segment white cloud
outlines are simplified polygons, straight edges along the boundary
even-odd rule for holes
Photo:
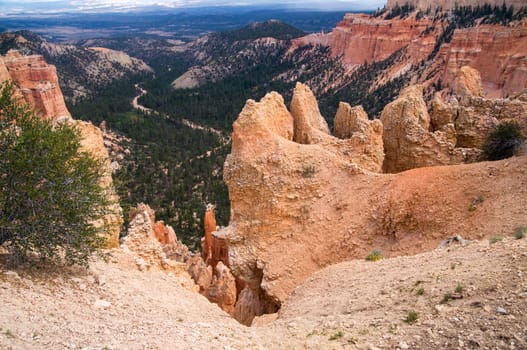
[[[88,12],[121,11],[133,10],[148,6],[158,6],[172,8],[194,7],[201,6],[231,6],[279,4],[294,7],[309,7],[323,9],[371,9],[382,6],[386,0],[333,0],[329,1],[313,0],[254,0],[250,2],[242,0],[134,0],[92,0],[88,1],[74,0],[0,0],[2,3],[2,12],[7,13],[42,13],[42,14],[60,11],[69,12],[73,11]]]

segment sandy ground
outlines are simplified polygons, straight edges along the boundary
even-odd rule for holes
[[[95,262],[89,270],[73,269],[67,271],[24,269],[11,270],[0,264],[0,297],[1,302],[0,349],[396,349],[527,349],[527,239],[517,240],[507,238],[491,245],[488,241],[471,242],[465,246],[456,245],[409,257],[400,257],[374,262],[356,260],[331,266],[314,274],[305,284],[296,288],[280,312],[278,320],[263,327],[244,327],[202,296],[182,288],[175,276],[155,271],[139,272],[126,254],[116,249],[111,263]],[[417,320],[411,324],[404,321],[410,311],[417,312]],[[447,293],[453,297],[443,302]]]

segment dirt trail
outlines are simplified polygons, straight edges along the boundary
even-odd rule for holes
[[[155,271],[139,272],[131,258],[120,250],[115,250],[112,263],[96,262],[88,271],[76,270],[40,273],[23,270],[11,271],[0,265],[0,294],[2,316],[0,320],[0,349],[292,349],[527,349],[527,315],[527,239],[515,240],[509,238],[494,244],[485,241],[473,242],[464,247],[456,245],[413,256],[400,257],[374,262],[358,260],[338,264],[317,272],[303,285],[297,288],[282,308],[278,320],[265,326],[249,328],[241,325],[203,297],[181,287],[176,276]],[[417,322],[409,324],[404,321],[411,310],[418,312]],[[441,303],[448,293],[454,298]],[[417,295],[422,287],[423,295]]]

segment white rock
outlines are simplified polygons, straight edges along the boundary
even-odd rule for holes
[[[105,300],[99,299],[95,301],[94,306],[97,308],[101,309],[105,309],[111,307],[112,304]]]

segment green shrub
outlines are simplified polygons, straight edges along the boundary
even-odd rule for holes
[[[523,226],[519,226],[515,231],[514,236],[517,239],[523,239],[525,236],[526,231],[527,233],[527,227]]]
[[[417,295],[423,295],[424,293],[424,288],[419,288],[417,291]]]
[[[417,312],[412,310],[410,310],[407,315],[406,319],[405,320],[406,323],[412,324],[416,322],[419,316]]]
[[[341,331],[339,331],[329,337],[329,340],[336,340],[344,336],[344,333]]]
[[[493,236],[489,238],[489,243],[492,244],[496,243],[503,240],[503,237],[499,236]]]
[[[374,249],[365,259],[369,261],[377,261],[382,259],[382,253],[380,250],[376,249]]]
[[[452,299],[452,297],[451,293],[445,293],[442,300],[441,299],[441,304],[447,303],[448,301]]]
[[[511,157],[516,154],[520,147],[523,140],[523,137],[521,131],[521,127],[517,122],[511,121],[507,121],[497,125],[493,131],[488,136],[484,144],[483,149],[484,157],[488,160],[498,160]]]
[[[463,287],[461,284],[457,284],[455,291],[457,293],[462,293],[464,288]]]
[[[108,203],[104,191],[99,185],[102,174],[102,162],[80,150],[80,132],[74,126],[64,123],[55,125],[32,114],[27,105],[23,105],[14,99],[13,94],[14,89],[11,83],[0,84],[0,118],[1,122],[0,139],[0,185],[2,189],[0,196],[0,244],[5,244],[17,262],[36,254],[38,258],[73,264],[87,265],[89,257],[105,244],[106,225],[94,225],[94,221],[101,218]]]

